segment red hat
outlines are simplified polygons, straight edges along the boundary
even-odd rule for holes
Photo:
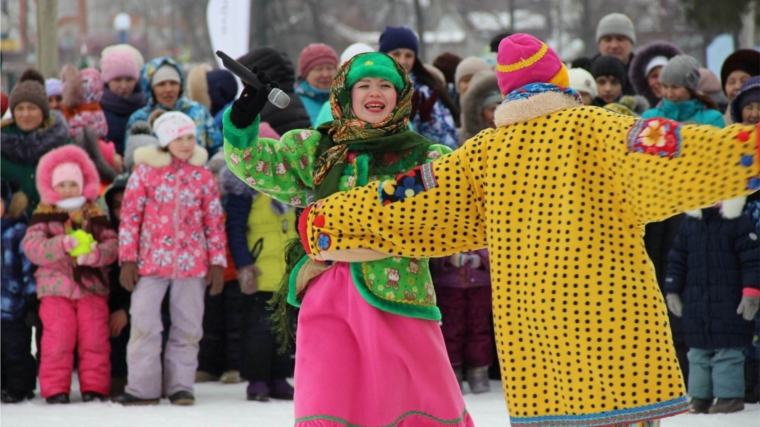
[[[313,43],[305,47],[299,56],[299,61],[298,77],[305,78],[312,69],[320,65],[327,64],[338,66],[338,56],[335,50],[331,47],[325,44],[319,43]]]

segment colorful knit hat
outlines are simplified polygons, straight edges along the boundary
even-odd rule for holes
[[[384,79],[392,83],[400,93],[404,87],[404,80],[397,70],[395,61],[385,54],[374,52],[369,53],[362,54],[361,59],[351,63],[351,67],[346,78],[346,87],[350,88],[358,81],[363,78],[371,77]]]
[[[324,64],[334,65],[337,69],[338,63],[338,56],[335,50],[328,45],[321,43],[312,43],[305,47],[300,53],[298,61],[298,77],[305,78],[312,69]]]
[[[518,33],[503,39],[500,44],[497,59],[497,76],[501,92],[505,96],[516,89],[531,83],[548,83],[563,87],[569,86],[569,77],[565,66],[554,51],[538,39],[528,34]]]

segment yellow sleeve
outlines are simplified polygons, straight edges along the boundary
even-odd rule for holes
[[[322,252],[324,259],[330,259],[329,252],[360,248],[367,248],[390,254],[411,257],[437,257],[486,247],[487,243],[481,181],[485,170],[485,142],[481,138],[471,141],[458,150],[435,161],[418,167],[394,180],[382,181],[331,196],[316,203],[312,208],[307,219],[307,232],[312,257]]]
[[[600,157],[611,175],[621,203],[639,224],[660,221],[682,212],[712,205],[720,201],[748,194],[760,188],[760,167],[758,163],[758,126],[736,125],[721,129],[708,125],[687,125],[661,118],[638,120],[625,118],[606,112],[595,119],[591,131],[596,133],[597,143],[603,148]]]

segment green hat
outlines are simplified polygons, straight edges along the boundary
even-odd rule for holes
[[[359,79],[370,77],[383,79],[392,83],[400,93],[404,88],[404,82],[396,67],[395,61],[385,54],[376,52],[365,53],[357,56],[352,63],[346,79],[346,87],[351,88]]]

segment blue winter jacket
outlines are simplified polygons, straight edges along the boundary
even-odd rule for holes
[[[1,300],[3,321],[24,321],[25,314],[26,296],[36,295],[36,283],[33,275],[35,266],[25,256],[21,246],[27,227],[26,214],[18,219],[2,218],[0,227],[2,231],[2,255],[0,277],[0,282],[2,286]]]
[[[745,287],[760,289],[760,245],[754,225],[748,216],[741,214],[741,206],[737,214],[722,216],[719,209],[709,208],[687,213],[670,254],[664,289],[666,294],[680,294],[683,302],[683,319],[685,343],[689,348],[712,349],[744,347],[751,342],[754,322],[746,321],[736,312],[742,298],[742,291]]]
[[[216,125],[213,117],[206,107],[188,99],[180,91],[180,96],[173,108],[158,104],[154,98],[150,84],[153,74],[157,69],[165,64],[173,66],[179,73],[181,80],[181,87],[185,88],[185,77],[179,64],[174,60],[168,57],[161,57],[152,60],[145,64],[142,69],[140,82],[143,92],[146,96],[147,105],[136,111],[131,115],[127,124],[127,131],[137,121],[148,121],[150,114],[157,109],[162,109],[168,111],[181,111],[193,119],[197,128],[197,143],[207,149],[210,157],[223,145],[223,135]]]
[[[330,90],[320,90],[315,88],[302,79],[299,79],[294,86],[294,90],[301,100],[308,114],[314,128],[318,127],[321,123],[317,120],[324,104],[329,102]],[[331,116],[329,120],[333,120]]]
[[[725,123],[722,115],[718,110],[710,109],[702,102],[696,99],[676,103],[663,99],[657,105],[657,106],[646,111],[642,115],[643,119],[659,117],[674,120],[684,123],[690,123],[708,125],[712,125],[721,128],[725,127]]]

